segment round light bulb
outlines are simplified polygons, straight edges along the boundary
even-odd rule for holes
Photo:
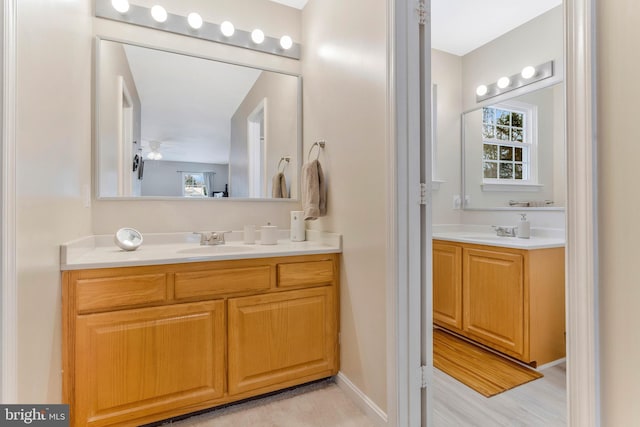
[[[118,12],[122,14],[123,14],[129,11],[130,6],[128,1],[126,0],[112,0],[111,4],[114,9]]]
[[[155,152],[152,151],[147,154],[147,159],[151,160],[155,160]]]
[[[191,28],[196,29],[196,30],[201,28],[203,24],[203,20],[201,16],[197,13],[193,12],[188,14],[187,19],[188,23]]]
[[[479,96],[483,96],[487,94],[488,92],[488,87],[485,85],[479,85],[476,90],[476,94]]]
[[[167,20],[168,16],[167,12],[162,6],[158,5],[154,5],[151,9],[151,14],[153,19],[158,22],[161,23],[165,22]]]
[[[280,45],[284,50],[288,50],[289,49],[293,46],[293,42],[291,37],[287,35],[285,35],[281,37],[280,41]]]
[[[230,37],[234,34],[235,30],[234,26],[231,22],[227,21],[221,22],[220,29],[222,33],[225,37]]]
[[[251,38],[254,43],[259,44],[263,43],[265,38],[264,32],[262,30],[258,29],[254,29],[251,34]]]
[[[509,77],[501,77],[497,82],[497,84],[498,88],[503,89],[509,86],[510,85],[510,81]]]
[[[522,69],[521,76],[525,79],[529,79],[533,77],[535,75],[536,71],[535,67],[531,66],[528,66]]]
[[[156,152],[155,156],[155,160],[160,160],[164,157],[163,156],[160,152]]]

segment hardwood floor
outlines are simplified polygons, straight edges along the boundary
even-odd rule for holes
[[[513,427],[517,426],[536,427],[566,427],[566,368],[564,363],[542,370],[544,377],[495,396],[487,398],[476,392],[439,370],[434,369],[434,427]]]

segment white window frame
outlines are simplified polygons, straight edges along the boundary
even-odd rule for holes
[[[522,113],[525,117],[523,125],[524,139],[530,142],[521,144],[496,139],[487,141],[498,145],[518,147],[519,146],[526,146],[528,149],[528,179],[524,180],[491,178],[484,178],[484,172],[482,177],[482,191],[539,191],[543,186],[539,184],[538,177],[538,110],[536,105],[517,101],[507,101],[496,104],[490,105],[483,108],[489,108],[500,109]],[[484,148],[485,139],[482,138]],[[480,169],[484,171],[484,167]],[[482,160],[484,166],[484,160]]]
[[[189,172],[185,171],[181,173],[181,182],[180,184],[183,197],[194,198],[206,198],[208,193],[207,185],[206,185],[203,172]],[[203,182],[202,186],[203,190],[203,195],[196,195],[188,194],[185,190],[185,180],[187,175],[200,175]]]

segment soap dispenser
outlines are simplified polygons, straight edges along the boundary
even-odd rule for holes
[[[521,215],[521,219],[518,224],[517,229],[517,237],[520,238],[526,238],[526,239],[530,238],[530,223],[527,219],[525,213],[521,214],[519,215]]]

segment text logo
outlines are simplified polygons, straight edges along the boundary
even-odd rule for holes
[[[0,405],[0,426],[27,426],[50,427],[69,427],[69,405],[24,405]]]

